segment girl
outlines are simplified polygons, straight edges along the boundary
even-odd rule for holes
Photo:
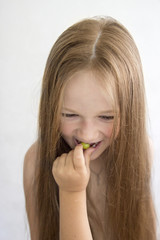
[[[154,212],[150,188],[150,160],[149,143],[146,129],[145,116],[145,104],[143,74],[139,54],[133,39],[124,26],[111,18],[93,18],[83,20],[67,29],[56,41],[49,55],[44,73],[39,115],[39,134],[37,142],[33,144],[26,154],[24,164],[24,188],[26,200],[26,206],[32,240],[116,240],[156,240]],[[82,142],[89,145],[83,150]]]

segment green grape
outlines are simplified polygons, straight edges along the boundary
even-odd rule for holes
[[[87,150],[85,149],[88,149],[90,146],[90,144],[82,142],[81,145],[82,143],[83,149]]]

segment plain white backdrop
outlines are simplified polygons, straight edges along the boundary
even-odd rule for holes
[[[31,144],[36,140],[37,128],[37,119],[40,90],[43,73],[48,54],[54,42],[61,33],[69,26],[83,18],[99,15],[106,15],[114,17],[126,26],[136,41],[141,57],[144,71],[148,108],[148,116],[149,118],[148,131],[153,143],[155,151],[153,164],[152,177],[152,190],[155,203],[158,221],[160,222],[160,116],[160,11],[160,0],[94,0],[32,0],[0,0],[0,240],[6,240],[15,239],[17,240],[28,239],[27,230],[27,222],[25,210],[25,205],[23,189],[23,161],[25,153]]]

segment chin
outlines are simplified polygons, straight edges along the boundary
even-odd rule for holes
[[[97,152],[96,151],[91,154],[91,159],[90,160],[92,161],[97,159],[102,155],[105,150],[104,151],[99,153]]]

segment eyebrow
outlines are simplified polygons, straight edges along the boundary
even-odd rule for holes
[[[112,110],[103,110],[105,111],[100,111],[99,114],[105,114],[112,113],[116,113],[116,111]],[[63,111],[67,111],[77,113],[76,111],[69,108],[62,108]]]

